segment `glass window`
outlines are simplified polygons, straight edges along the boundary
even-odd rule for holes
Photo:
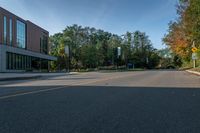
[[[26,28],[24,23],[18,20],[17,21],[17,46],[20,48],[25,48],[26,46]]]
[[[12,64],[13,58],[12,57],[12,53],[8,53],[10,54],[9,65],[9,69],[12,69],[13,63]]]
[[[5,15],[4,17],[4,35],[3,39],[5,41],[3,41],[5,45],[7,42],[7,19]]]
[[[42,38],[40,36],[40,53],[42,53]]]
[[[22,57],[23,56],[19,55],[19,70],[23,69],[22,68]]]
[[[28,59],[28,68],[31,69],[32,67],[32,57],[29,56]]]
[[[46,36],[42,36],[44,37],[40,38],[40,52],[46,54],[48,54],[48,38]]]
[[[34,62],[35,67],[39,69],[38,63],[40,59],[38,58],[24,55],[18,54],[7,52],[6,53],[6,69],[11,70],[30,70],[31,68],[31,67],[32,60],[36,60]],[[47,65],[48,63],[47,64],[45,63],[42,65]]]
[[[13,54],[13,69],[16,69],[16,54]]]
[[[27,56],[24,56],[24,69],[26,70],[27,58]]]
[[[10,30],[9,33],[10,31],[10,37],[9,35],[10,39],[10,44],[11,46],[13,41],[12,40],[13,36],[12,35],[12,19],[10,19],[9,24],[10,29],[9,27]]]
[[[43,42],[43,52],[46,54],[48,54],[48,39],[45,35],[43,38],[44,39]]]
[[[25,66],[24,54],[23,56],[22,54],[22,70],[26,69],[25,68],[24,66]]]
[[[16,68],[18,71],[19,67],[19,55],[17,53],[16,58]]]
[[[6,65],[7,63],[6,67],[7,69],[12,70],[13,68],[13,56],[12,55],[14,54],[7,52],[6,55],[7,59],[6,57],[6,63],[7,61]]]
[[[6,60],[7,62],[6,65],[7,63],[6,68],[9,69],[9,53],[6,53]]]

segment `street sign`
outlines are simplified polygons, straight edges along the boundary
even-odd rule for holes
[[[121,56],[121,47],[118,47],[117,49],[117,53],[118,57]]]
[[[198,58],[197,53],[192,53],[192,60],[197,60]]]
[[[195,47],[193,47],[192,50],[193,53],[196,53],[198,49]]]
[[[65,54],[69,55],[69,46],[65,46]]]

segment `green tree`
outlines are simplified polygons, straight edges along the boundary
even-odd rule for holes
[[[68,64],[67,66],[66,62],[70,59],[70,64],[71,68],[77,70],[81,68],[87,69],[88,68],[96,68],[100,66],[108,66],[112,65],[112,66],[117,64],[117,61],[121,65],[126,65],[129,63],[134,63],[138,67],[146,67],[150,66],[152,67],[156,66],[156,62],[154,58],[158,59],[156,55],[156,51],[154,50],[150,40],[146,34],[139,31],[133,32],[135,33],[127,32],[123,37],[114,34],[93,28],[88,27],[84,27],[77,25],[71,25],[73,26],[68,26],[64,29],[62,33],[56,34],[50,37],[51,50],[51,54],[58,57],[58,61],[52,64],[52,69],[57,70],[62,70],[67,69]],[[70,56],[66,55],[64,50],[65,46],[69,46],[70,50]],[[122,51],[122,54],[120,58],[118,58],[117,53],[117,47],[121,47]],[[155,61],[155,64],[151,63]]]
[[[165,36],[163,39],[163,42],[169,46],[174,53],[176,55],[180,58],[185,62],[190,62],[191,60],[191,54],[192,54],[191,50],[193,43],[193,41],[195,41],[196,47],[199,48],[200,48],[200,7],[200,1],[198,0],[180,0],[178,5],[177,8],[177,12],[179,16],[177,20],[169,24],[169,31]]]

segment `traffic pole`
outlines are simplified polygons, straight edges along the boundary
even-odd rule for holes
[[[193,60],[193,68],[196,68],[196,60]]]

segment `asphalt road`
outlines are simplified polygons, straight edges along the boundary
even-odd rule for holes
[[[183,71],[142,71],[140,72],[99,73],[86,73],[75,75],[49,78],[45,78],[38,80],[29,80],[10,82],[0,82],[0,133],[200,133],[200,77],[188,73]]]

